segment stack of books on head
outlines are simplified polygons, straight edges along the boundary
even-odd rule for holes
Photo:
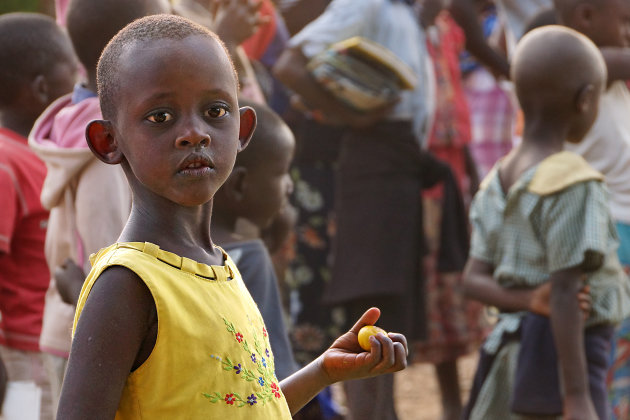
[[[364,112],[380,108],[392,102],[398,98],[401,91],[414,89],[418,79],[410,67],[389,50],[378,43],[359,37],[354,37],[334,44],[329,48],[311,59],[307,67],[312,76],[325,88],[338,99],[356,110]]]

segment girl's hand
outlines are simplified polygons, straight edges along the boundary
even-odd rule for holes
[[[260,10],[262,6],[262,1],[252,0],[211,0],[209,8],[214,17],[213,29],[228,47],[235,47],[239,45],[251,36],[255,34],[259,26],[263,25],[269,22],[271,18],[260,15]]]
[[[330,384],[340,381],[369,377],[387,373],[392,373],[404,369],[407,364],[406,358],[408,354],[407,340],[404,335],[395,333],[386,334],[380,333],[370,338],[371,347],[369,352],[362,350],[358,342],[358,332],[364,325],[374,325],[380,315],[380,309],[370,307],[349,331],[337,339],[319,358],[319,364]]]
[[[83,271],[72,259],[67,258],[61,266],[56,267],[53,273],[56,283],[57,289],[61,297],[64,302],[72,305],[76,305],[86,276]]]
[[[532,293],[529,305],[531,312],[548,317],[550,316],[550,306],[551,282],[546,282],[532,291]],[[580,308],[583,313],[585,320],[589,316],[592,306],[592,302],[590,292],[590,285],[584,285],[578,293],[576,297],[578,300]]]

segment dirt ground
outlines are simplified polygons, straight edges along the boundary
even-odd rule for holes
[[[408,367],[403,371],[397,374],[395,387],[397,396],[396,403],[397,410],[400,420],[440,420],[441,411],[439,391],[432,366],[427,364],[416,364]],[[462,398],[465,403],[473,379],[477,358],[475,354],[460,359],[458,364],[462,389]],[[335,395],[341,404],[343,397],[340,389],[335,389]]]
[[[412,365],[397,375],[395,384],[397,396],[396,405],[400,420],[439,420],[441,412],[439,390],[432,366],[427,364]],[[465,403],[471,386],[477,360],[476,354],[460,359],[458,364],[462,391],[462,398]]]

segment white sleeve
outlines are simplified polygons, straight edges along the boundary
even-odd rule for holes
[[[300,47],[304,55],[308,58],[313,57],[333,43],[355,36],[369,37],[369,31],[375,27],[379,10],[385,0],[333,0],[320,16],[305,27],[289,41],[289,47]]]

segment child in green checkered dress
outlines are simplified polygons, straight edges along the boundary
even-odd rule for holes
[[[525,118],[523,141],[487,177],[473,203],[470,216],[473,228],[470,257],[465,272],[465,290],[470,297],[500,309],[499,320],[483,346],[466,417],[472,419],[607,419],[608,408],[605,382],[610,342],[615,324],[622,320],[630,311],[630,286],[616,255],[618,243],[615,228],[609,213],[608,198],[603,176],[592,168],[579,155],[563,151],[563,142],[580,142],[595,120],[600,96],[606,80],[606,69],[599,50],[591,41],[573,30],[559,27],[546,27],[534,31],[523,38],[516,51],[513,62],[512,77]],[[590,303],[576,297],[586,282],[590,291]],[[582,303],[590,308],[587,317]]]

